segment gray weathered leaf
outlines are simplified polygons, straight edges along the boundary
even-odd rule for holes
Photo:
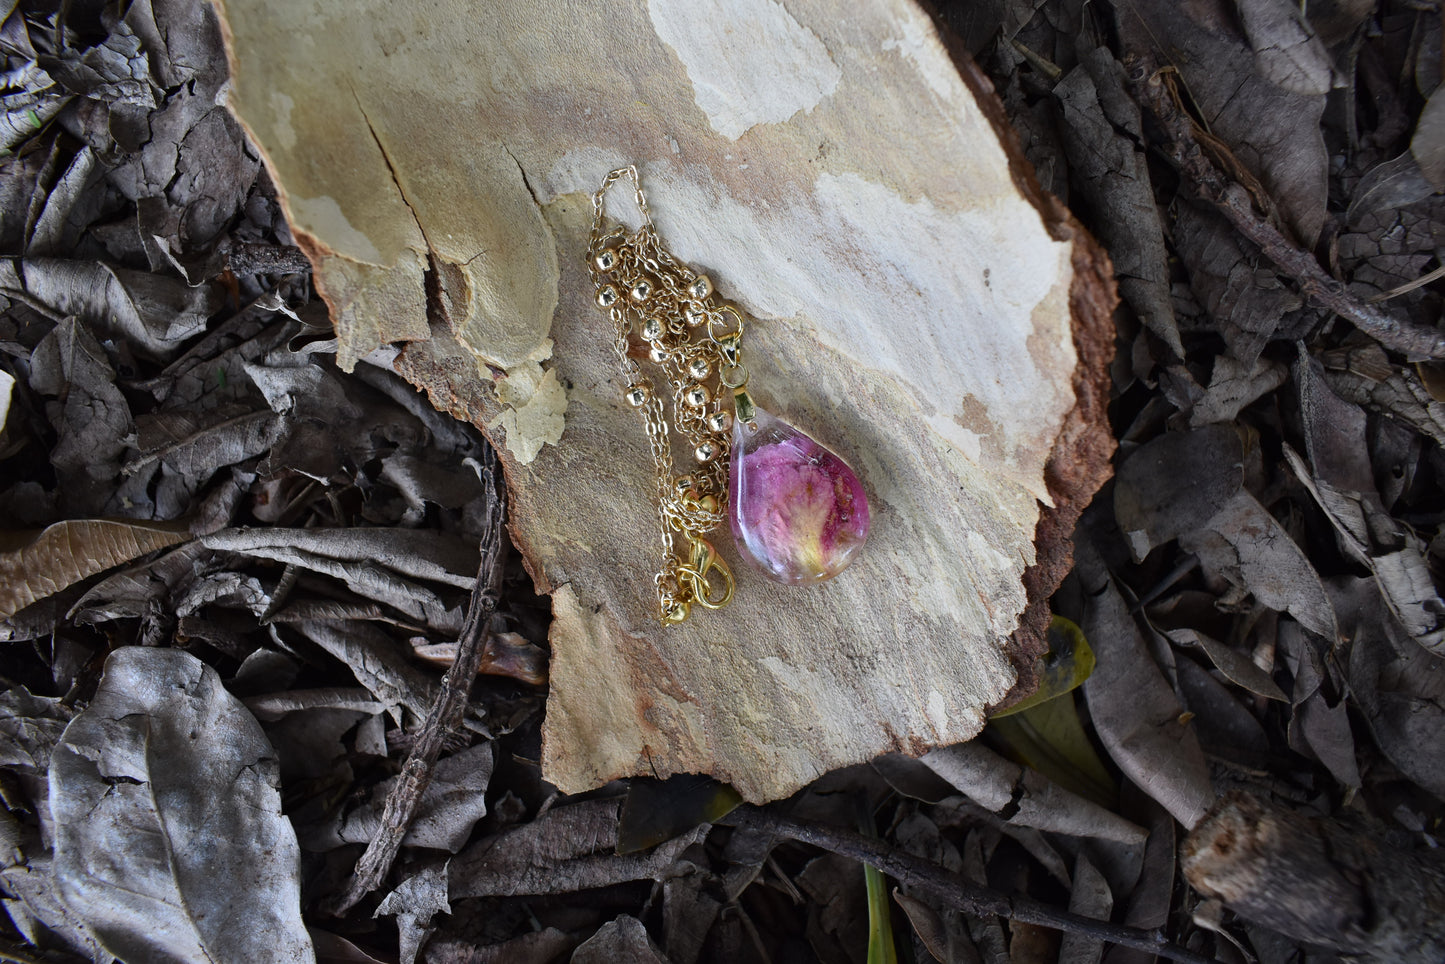
[[[1351,640],[1346,670],[1352,706],[1362,715],[1382,753],[1407,777],[1438,796],[1445,797],[1445,741],[1439,738],[1445,730],[1445,660],[1415,645],[1391,616],[1373,579],[1343,578],[1328,585],[1342,619],[1342,628]]]
[[[465,844],[475,825],[487,812],[485,797],[493,766],[493,751],[490,743],[482,743],[441,759],[436,766],[403,842],[407,845],[456,852]],[[393,777],[375,786],[366,804],[336,817],[335,824],[306,837],[307,850],[325,850],[347,843],[369,843],[379,827],[387,796],[399,779]]]
[[[1285,662],[1295,677],[1292,693],[1293,712],[1288,729],[1289,744],[1299,752],[1314,756],[1322,762],[1340,783],[1348,787],[1359,787],[1361,782],[1346,701],[1338,686],[1331,684],[1334,694],[1327,694],[1325,687],[1329,674],[1324,658],[1325,645],[1317,638],[1311,639],[1293,621],[1281,620],[1279,631],[1279,647]]]
[[[381,901],[374,916],[391,915],[396,917],[400,936],[400,955],[402,964],[412,964],[427,935],[431,933],[430,921],[437,914],[449,914],[453,911],[448,900],[446,868],[444,864],[433,864],[408,878]]]
[[[1245,34],[1256,54],[1260,73],[1276,85],[1291,92],[1308,95],[1326,93],[1331,89],[1334,71],[1329,52],[1315,35],[1300,6],[1285,0],[1235,0]]]
[[[531,822],[482,840],[462,851],[449,865],[450,897],[565,893],[639,879],[658,879],[683,849],[702,838],[708,829],[706,825],[647,851],[623,855],[615,854],[621,799],[613,796],[555,807]]]
[[[1366,215],[1389,211],[1424,199],[1437,189],[1424,174],[1413,154],[1407,151],[1397,157],[1379,164],[1364,174],[1356,188],[1346,213],[1346,222],[1352,226],[1359,226]]]
[[[615,964],[619,961],[627,961],[636,964],[669,964],[668,959],[649,937],[643,924],[634,917],[623,915],[604,925],[590,938],[576,949],[570,959],[570,964]]]
[[[1288,0],[1251,0],[1238,6],[1261,8],[1257,17],[1227,0],[1195,0],[1189,3],[1131,3],[1117,21],[1128,52],[1155,52],[1161,66],[1178,68],[1189,96],[1197,104],[1210,133],[1225,142],[1238,160],[1261,182],[1288,225],[1307,249],[1314,246],[1326,214],[1328,158],[1320,123],[1329,86],[1329,74],[1307,64],[1319,62],[1313,44],[1288,42],[1299,35],[1278,17]],[[1240,30],[1241,20],[1253,20],[1260,41],[1252,47]],[[1284,38],[1289,48],[1263,58],[1255,50],[1273,43]],[[1293,90],[1276,82],[1287,77]]]
[[[357,680],[383,704],[398,722],[402,720],[401,708],[405,708],[417,719],[425,719],[435,699],[436,682],[402,655],[399,644],[373,625],[312,619],[295,622],[296,628],[350,668]]]
[[[1076,858],[1069,905],[1069,912],[1097,920],[1109,920],[1114,906],[1114,897],[1102,872],[1100,872],[1082,850]],[[1057,964],[1099,964],[1104,948],[1103,940],[1078,933],[1065,933],[1062,938]]]
[[[89,325],[129,342],[138,350],[163,359],[177,351],[182,342],[202,332],[209,316],[220,306],[220,294],[209,286],[193,288],[178,280],[101,263],[44,258],[18,259],[0,259],[0,293],[17,293],[23,298],[43,305],[57,315],[78,315]]]
[[[1214,639],[1207,634],[1191,629],[1178,629],[1165,632],[1171,641],[1180,646],[1197,646],[1208,656],[1210,660],[1230,681],[1263,697],[1288,703],[1288,698],[1270,676],[1247,656]]]
[[[1082,626],[1097,656],[1096,669],[1083,688],[1097,733],[1113,760],[1134,783],[1165,807],[1180,823],[1189,828],[1202,817],[1214,799],[1207,766],[1195,733],[1183,721],[1183,708],[1146,648],[1137,624],[1091,546],[1078,550],[1079,570],[1090,596]]]
[[[1410,153],[1418,163],[1421,173],[1438,190],[1445,190],[1445,98],[1438,87],[1430,96],[1420,116],[1410,143]]]
[[[1244,408],[1282,385],[1288,377],[1288,369],[1282,364],[1262,358],[1256,359],[1252,365],[1246,365],[1228,354],[1215,358],[1208,386],[1203,396],[1196,401],[1189,413],[1189,425],[1195,428],[1210,424],[1233,422]]]
[[[1205,569],[1278,612],[1288,612],[1313,633],[1333,639],[1336,634],[1334,614],[1319,577],[1302,550],[1276,520],[1248,491],[1240,490],[1201,530],[1180,538],[1180,547],[1197,555]]]
[[[1251,367],[1290,313],[1300,308],[1302,300],[1220,214],[1180,198],[1173,207],[1177,219],[1171,233],[1175,246],[1188,272],[1190,287],[1229,345],[1229,353],[1242,364]]]
[[[90,925],[107,951],[124,960],[164,962],[312,962],[312,946],[300,918],[299,851],[291,825],[282,813],[275,755],[256,721],[223,687],[213,669],[178,650],[132,647],[112,652],[93,703],[73,720],[52,755],[50,801],[56,827],[54,876],[67,905]]]
[[[1214,425],[1188,432],[1166,433],[1140,447],[1125,460],[1118,470],[1114,493],[1114,512],[1135,560],[1141,560],[1156,547],[1200,529],[1239,492],[1243,482],[1243,450],[1238,432],[1233,425]]]
[[[1315,498],[1335,528],[1342,547],[1348,554],[1369,567],[1377,579],[1391,610],[1406,630],[1423,647],[1437,655],[1445,655],[1445,604],[1434,584],[1425,555],[1425,543],[1409,529],[1385,513],[1375,492],[1361,493],[1340,489],[1312,476],[1309,468],[1293,450],[1285,445],[1285,455],[1292,469]]]
[[[341,579],[356,593],[397,608],[410,617],[442,631],[457,633],[463,615],[460,603],[454,605],[413,579],[435,581],[456,589],[470,589],[475,580],[476,547],[444,533],[396,528],[303,529],[227,529],[203,537],[207,547],[271,559]]]
[[[108,503],[133,424],[128,402],[114,382],[116,377],[108,355],[89,331],[74,318],[66,318],[45,336],[32,354],[29,384],[36,393],[56,399],[46,405],[46,415],[60,438],[49,456],[60,478],[67,515],[100,515]],[[0,277],[6,263],[0,260]]]
[[[1082,63],[1062,78],[1053,91],[1061,106],[1064,120],[1063,132],[1073,178],[1099,218],[1095,228],[1113,260],[1121,296],[1134,308],[1143,322],[1178,358],[1184,354],[1176,325],[1169,290],[1168,255],[1144,152],[1138,105],[1124,93],[1124,70],[1106,49],[1096,48],[1084,53]],[[1107,105],[1126,105],[1128,110],[1108,115],[1104,93],[1114,94]],[[1101,92],[1098,85],[1107,85],[1108,91]]]

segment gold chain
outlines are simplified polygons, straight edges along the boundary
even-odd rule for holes
[[[635,165],[609,172],[593,199],[594,214],[587,259],[598,305],[608,313],[615,327],[614,347],[627,382],[623,397],[643,415],[656,470],[656,494],[663,560],[655,579],[660,617],[664,625],[686,621],[693,605],[715,610],[729,604],[734,590],[733,574],[706,537],[725,520],[733,412],[724,407],[724,396],[731,396],[738,416],[751,421],[751,404],[745,392],[747,374],[740,361],[739,345],[744,325],[740,311],[715,299],[711,279],[674,258],[661,243],[654,229]],[[631,177],[643,225],[635,232],[604,224],[605,193],[622,177]],[[672,429],[687,441],[696,468],[677,475],[669,427],[659,393],[671,394]],[[658,388],[644,373],[636,358],[645,357],[662,377]]]

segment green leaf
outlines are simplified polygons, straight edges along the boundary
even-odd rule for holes
[[[32,108],[28,108],[26,113],[29,120],[35,130],[39,130],[43,126],[43,122],[37,111]]]
[[[897,964],[897,957],[891,925],[890,903],[885,882],[882,873],[870,864],[864,864],[869,920],[869,943],[867,957],[868,964]]]
[[[1111,810],[1118,808],[1118,786],[1097,754],[1080,721],[1074,695],[1066,695],[1025,709],[1008,717],[990,721],[989,726],[1006,744],[1013,759],[1036,770],[1058,785]]]
[[[729,785],[699,775],[678,775],[664,781],[636,779],[630,783],[620,816],[616,852],[622,854],[644,850],[678,836],[701,824],[714,822],[742,803],[742,797]]]
[[[891,925],[891,903],[883,873],[869,863],[863,863],[864,869],[869,926],[869,940],[866,960],[868,964],[897,964],[897,953]],[[856,801],[860,832],[871,839],[878,838],[872,812],[861,798]]]
[[[1053,616],[1048,632],[1050,649],[1040,660],[1039,684],[1037,690],[1029,697],[990,716],[994,720],[1013,715],[1056,698],[1077,688],[1092,674],[1095,664],[1095,656],[1082,630],[1071,621],[1059,616]]]

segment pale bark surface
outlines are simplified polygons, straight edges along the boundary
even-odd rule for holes
[[[721,10],[669,0],[580,4],[417,5],[229,0],[222,5],[235,73],[231,105],[263,150],[337,324],[343,366],[386,344],[407,342],[394,364],[437,405],[480,426],[499,444],[511,490],[511,535],[556,612],[544,752],[545,775],[570,793],[628,774],[711,773],[754,801],[782,797],[826,771],[899,747],[914,751],[970,739],[1016,680],[1007,643],[1025,609],[1041,501],[1084,502],[1099,479],[1088,471],[1071,492],[1049,491],[1094,425],[1079,425],[1077,386],[1097,381],[1102,371],[1080,372],[1076,327],[1094,328],[1110,298],[1078,294],[1074,267],[1097,258],[1078,233],[1045,221],[979,101],[920,9],[903,0],[866,5],[750,0]],[[772,586],[723,549],[739,578],[734,605],[664,632],[653,615],[652,575],[658,563],[650,461],[638,416],[622,402],[620,376],[582,264],[593,190],[609,168],[638,163],[660,233],[677,256],[703,269],[753,319],[744,346],[758,402],[818,437],[859,469],[873,506],[871,542],[858,562],[832,584],[801,590]],[[424,274],[431,269],[439,289],[430,315]],[[1094,314],[1071,320],[1071,302]]]

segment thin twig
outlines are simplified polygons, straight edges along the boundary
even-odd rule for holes
[[[975,884],[941,866],[847,830],[797,821],[751,806],[741,806],[717,822],[796,840],[870,865],[914,889],[927,894],[967,914],[980,917],[999,917],[1071,933],[1075,933],[1189,964],[1217,964],[1216,960],[1172,943],[1157,930],[1143,930],[1076,915],[1025,897],[1012,897]]]
[[[1327,274],[1312,254],[1298,246],[1256,209],[1245,187],[1226,177],[1205,154],[1193,132],[1191,119],[1181,110],[1153,64],[1139,60],[1130,72],[1136,98],[1157,120],[1168,140],[1162,147],[1195,194],[1211,203],[1280,270],[1292,278],[1311,304],[1341,316],[1385,346],[1417,358],[1445,358],[1445,333],[1395,318],[1353,296],[1343,283]]]
[[[466,620],[459,636],[457,656],[442,681],[441,690],[431,708],[395,784],[388,794],[378,830],[358,863],[346,891],[328,902],[326,909],[337,916],[343,914],[380,885],[393,864],[430,781],[444,741],[456,730],[464,715],[470,690],[491,638],[490,625],[499,601],[504,570],[505,539],[502,532],[505,518],[505,493],[496,483],[495,457],[487,459],[483,478],[487,511],[480,546],[481,560]]]

